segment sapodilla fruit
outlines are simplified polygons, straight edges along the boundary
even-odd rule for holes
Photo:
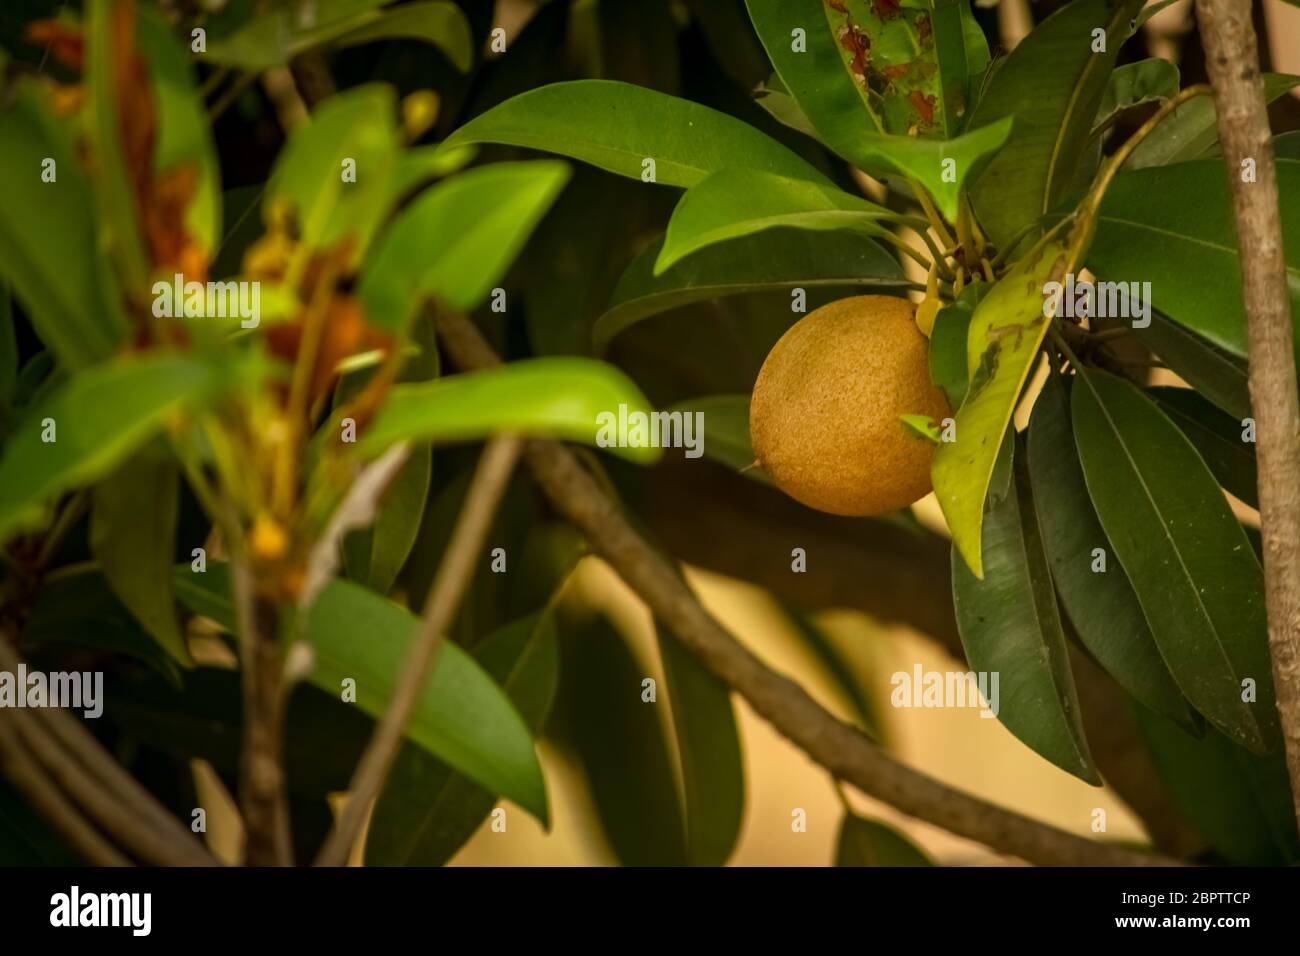
[[[780,489],[803,504],[830,513],[853,516],[878,515],[904,507],[931,491],[930,467],[933,446],[900,421],[901,414],[924,414],[939,422],[951,413],[944,394],[929,378],[927,341],[914,322],[914,306],[904,299],[869,295],[841,299],[817,309],[788,329],[766,357],[753,390],[750,412],[750,437],[758,462]]]

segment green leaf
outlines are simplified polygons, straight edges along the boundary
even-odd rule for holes
[[[783,125],[814,139],[818,137],[817,131],[799,105],[790,94],[777,74],[774,73],[755,89],[753,95],[756,102],[774,119]]]
[[[1211,729],[1201,738],[1190,736],[1178,726],[1136,707],[1136,723],[1152,754],[1155,766],[1178,808],[1228,864],[1239,866],[1289,865],[1300,861],[1300,837],[1297,832],[1284,756],[1280,753],[1265,757],[1253,754]]]
[[[436,299],[459,311],[471,311],[483,303],[505,274],[538,222],[550,207],[569,178],[569,167],[561,161],[548,160],[520,163],[500,163],[474,169],[432,187],[410,204],[384,233],[361,276],[358,292],[372,325],[394,332],[402,332],[424,299]]]
[[[749,411],[751,398],[750,394],[721,394],[685,400],[667,409],[685,415],[698,413],[702,416],[703,428],[701,441],[703,455],[730,468],[766,481],[759,469],[747,471],[757,460],[749,438]]]
[[[561,732],[575,750],[583,768],[603,830],[620,863],[629,866],[678,866],[686,864],[685,831],[661,706],[642,700],[642,681],[649,675],[616,628],[603,616],[563,630],[560,690],[555,709],[563,721]]]
[[[444,143],[445,148],[472,143],[498,143],[551,151],[624,176],[641,179],[646,159],[654,159],[656,183],[689,188],[717,170],[743,168],[825,183],[825,177],[790,150],[743,122],[694,102],[628,84],[602,80],[579,80],[548,85],[516,96],[457,129]]]
[[[1211,152],[1218,142],[1217,118],[1212,96],[1200,95],[1186,101],[1160,123],[1134,150],[1125,163],[1124,170],[1136,170],[1148,167],[1172,165],[1200,158]],[[1300,76],[1267,73],[1263,76],[1265,100],[1272,102],[1300,83]]]
[[[359,261],[388,210],[386,200],[391,194],[399,146],[393,89],[387,85],[371,84],[350,89],[323,102],[293,134],[275,162],[263,200],[263,219],[269,225],[287,215],[295,223],[306,250],[328,250],[345,241],[351,241],[352,262]],[[351,169],[349,162],[355,163],[355,181],[345,181],[344,174]]]
[[[877,222],[895,216],[890,210],[831,186],[749,170],[730,170],[711,175],[687,191],[674,210],[654,269],[657,277],[685,257],[711,245],[779,227],[789,227],[804,230],[850,231],[879,236],[887,231]]]
[[[1059,279],[1064,266],[1064,247],[1052,241],[1021,261],[1001,278],[976,306],[968,329],[966,367],[970,384],[965,399],[955,415],[956,440],[940,444],[933,457],[932,474],[934,488],[957,549],[977,578],[984,577],[980,545],[985,501],[1000,446],[1049,324],[1044,314],[1044,286],[1050,280]]]
[[[19,83],[13,105],[0,110],[0,177],[14,185],[0,205],[0,271],[22,303],[39,337],[69,370],[79,369],[109,356],[126,333],[127,325],[103,275],[94,217],[95,200],[79,163],[68,128],[56,118],[45,91]],[[42,182],[45,160],[53,160],[56,182]]]
[[[153,168],[156,174],[184,165],[194,166],[197,173],[196,191],[185,212],[185,224],[188,232],[195,237],[206,255],[214,256],[220,243],[222,203],[220,175],[211,129],[195,84],[187,51],[172,35],[165,22],[154,11],[145,11],[139,22],[138,37],[142,52],[149,64],[149,76],[157,117],[157,142],[154,149]]]
[[[408,739],[489,789],[506,796],[543,822],[547,820],[547,798],[529,729],[497,684],[455,643],[443,641],[430,676],[405,732]],[[345,678],[355,681],[356,707],[377,720],[386,710],[419,623],[409,611],[351,582],[335,580],[326,586],[306,615],[305,636],[314,651],[315,665],[309,681],[331,696],[341,695]],[[228,565],[209,561],[206,573],[194,573],[187,564],[176,567],[174,585],[180,602],[233,632],[235,626]]]
[[[496,804],[496,796],[408,744],[400,751],[373,813],[365,842],[367,866],[441,866],[448,862],[474,833]],[[474,657],[504,690],[532,732],[539,734],[550,711],[559,678],[559,650],[553,615],[546,610],[513,623],[488,636],[474,651]]]
[[[929,367],[932,381],[943,389],[951,407],[959,408],[966,394],[969,381],[967,367],[967,343],[970,324],[975,308],[991,287],[988,283],[979,282],[968,285],[954,302],[942,308],[936,316],[930,339]]]
[[[694,302],[759,290],[832,286],[898,287],[908,283],[898,261],[873,241],[863,236],[778,229],[751,237],[718,244],[685,259],[659,276],[653,275],[660,245],[651,246],[631,263],[616,287],[608,310],[597,319],[592,334],[597,352],[603,352],[615,335],[647,317]]]
[[[426,42],[440,50],[460,73],[468,72],[473,62],[473,40],[469,23],[464,14],[456,4],[442,0],[423,0],[383,11],[375,11],[365,17],[350,22],[359,24],[340,35],[331,44],[335,46],[345,47],[390,40],[416,40]]]
[[[449,2],[416,2],[388,10],[377,9],[391,0],[313,0],[310,20],[303,15],[304,8],[284,4],[250,19],[238,29],[210,41],[206,57],[209,61],[256,72],[283,65],[299,54],[320,45],[348,46],[389,39],[420,39],[437,47],[462,74],[468,70],[472,61],[472,40],[469,24],[459,6]]]
[[[1221,159],[1130,171],[1115,177],[1102,203],[1095,236],[1087,260],[1088,267],[1102,280],[1149,282],[1151,307],[1238,357],[1246,355],[1245,320],[1238,251],[1226,170]],[[1300,317],[1300,204],[1283,202],[1280,211],[1288,283],[1293,316]],[[1282,196],[1300,195],[1300,162],[1280,159],[1277,163],[1278,188]]]
[[[1088,493],[1073,436],[1067,387],[1061,376],[1052,373],[1035,402],[1028,432],[1028,466],[1044,543],[1059,597],[1083,645],[1128,693],[1153,710],[1188,726],[1192,716],[1158,649],[1133,588],[1101,526]],[[1096,571],[1099,549],[1105,562],[1104,571]]]
[[[1139,337],[1168,367],[1214,404],[1239,420],[1252,416],[1246,362],[1212,345],[1192,332],[1154,312],[1151,323],[1147,328],[1136,330]]]
[[[728,687],[694,658],[670,631],[658,626],[657,637],[664,670],[664,682],[675,728],[684,791],[685,843],[687,861],[694,866],[723,866],[734,848],[741,827],[745,794],[743,762],[737,726]]]
[[[785,605],[783,609],[797,636],[801,645],[807,649],[819,667],[844,698],[864,733],[878,743],[886,742],[884,734],[885,724],[881,717],[881,707],[870,695],[874,685],[870,680],[860,678],[852,662],[833,638],[813,616]]]
[[[1191,443],[1135,385],[1102,372],[1087,369],[1078,376],[1072,396],[1073,427],[1087,486],[1105,532],[1130,579],[1161,654],[1184,695],[1211,722],[1231,738],[1256,751],[1267,751],[1277,736],[1264,611],[1262,569],[1246,537],[1214,479]],[[1243,702],[1243,679],[1256,681],[1258,702]]]
[[[423,444],[411,450],[409,458],[393,479],[383,497],[376,520],[371,527],[353,532],[345,538],[343,550],[345,564],[349,576],[379,594],[387,594],[391,589],[415,542],[429,490],[432,470],[432,451],[428,445]]]
[[[889,825],[846,812],[840,825],[835,862],[836,867],[932,867],[934,863],[925,852],[899,831]]]
[[[161,449],[146,449],[132,457],[94,487],[90,533],[91,551],[120,600],[168,653],[184,666],[192,666],[192,659],[177,622],[172,595],[172,565],[175,548],[179,483],[178,467]]]
[[[1110,76],[1093,123],[1093,136],[1122,111],[1142,104],[1170,100],[1179,93],[1180,75],[1177,66],[1167,60],[1156,58],[1149,58],[1132,63],[1116,67]]]
[[[995,71],[971,118],[972,129],[1014,115],[1017,125],[1012,137],[975,182],[971,195],[982,226],[996,245],[1002,247],[1069,196],[1073,174],[1089,136],[1115,60],[1132,18],[1145,0],[1074,0],[1036,26]],[[1106,29],[1105,52],[1093,53],[1093,29]]]
[[[451,376],[433,382],[395,386],[374,422],[367,427],[358,446],[362,454],[376,455],[398,441],[426,441],[433,442],[476,441],[497,433],[551,436],[599,445],[607,434],[608,414],[617,420],[622,405],[631,413],[651,414],[645,398],[627,377],[611,365],[591,359],[553,357],[518,361],[496,368]],[[609,446],[613,452],[640,464],[656,461],[662,451],[659,447],[623,445],[616,442]]]
[[[29,414],[7,444],[0,465],[0,541],[39,520],[42,505],[66,490],[101,478],[163,428],[165,423],[185,406],[212,390],[215,377],[211,368],[196,360],[153,351],[146,357],[119,359],[79,373],[47,397],[39,408]],[[52,419],[54,441],[42,440],[51,433],[44,423]]]
[[[6,281],[0,275],[0,428],[13,406],[19,377],[20,359],[10,290]]]
[[[1253,445],[1243,440],[1243,426],[1240,421],[1221,411],[1206,399],[1191,389],[1171,387],[1150,388],[1148,393],[1194,445],[1209,469],[1223,488],[1253,508],[1258,508],[1256,458]]]
[[[1012,452],[1011,481],[1006,494],[991,499],[983,529],[984,577],[977,580],[955,547],[952,556],[953,592],[959,632],[972,672],[1000,676],[996,695],[997,719],[1028,747],[1067,772],[1099,787],[1101,782],[1086,741],[1041,530],[1031,495],[1023,446]]]

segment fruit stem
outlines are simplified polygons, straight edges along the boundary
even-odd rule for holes
[[[943,218],[938,212],[925,188],[916,180],[909,178],[908,181],[925,212],[926,218],[945,248],[953,248],[956,244],[948,229]]]

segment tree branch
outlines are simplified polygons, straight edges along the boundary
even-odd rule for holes
[[[1243,282],[1249,356],[1249,387],[1256,426],[1259,495],[1269,638],[1274,683],[1296,815],[1300,821],[1300,416],[1286,267],[1283,251],[1275,163],[1250,2],[1243,0],[1197,0],[1196,9],[1217,111],[1218,130],[1233,196]],[[1254,163],[1253,180],[1244,174],[1247,163]]]
[[[521,446],[518,438],[506,436],[492,439],[482,453],[466,498],[425,603],[421,623],[410,648],[391,701],[353,775],[346,808],[317,857],[316,866],[344,866],[374,799],[379,794],[399,747],[406,726],[436,661],[437,653],[468,586],[518,458]]]
[[[768,669],[709,615],[670,566],[634,531],[620,511],[568,449],[556,441],[532,440],[524,446],[528,466],[550,500],[586,537],[592,546],[696,657],[782,733],[835,776],[906,813],[1002,851],[1040,864],[1119,866],[1173,864],[1177,861],[1084,839],[957,791],[891,758],[855,728],[830,715],[796,683]],[[466,318],[441,310],[435,321],[448,355],[463,369],[489,367],[501,361]]]

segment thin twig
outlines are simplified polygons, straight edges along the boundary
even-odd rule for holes
[[[1028,861],[1052,865],[1174,865],[1179,861],[1077,836],[957,791],[893,759],[855,728],[835,718],[812,699],[800,685],[772,671],[730,635],[702,606],[668,563],[632,528],[621,512],[569,450],[557,441],[531,440],[524,449],[528,466],[551,501],[586,537],[593,547],[702,663],[808,755],[840,779],[910,815]],[[448,312],[439,314],[436,325],[448,355],[461,369],[488,367],[501,362],[477,330],[467,319]]]
[[[466,498],[434,580],[423,611],[421,623],[408,652],[393,697],[353,775],[347,806],[316,859],[317,866],[344,866],[373,800],[379,792],[395,757],[407,723],[432,672],[441,643],[467,589],[488,534],[494,516],[506,490],[520,452],[521,440],[511,435],[490,440],[482,454]]]
[[[1219,136],[1233,197],[1243,283],[1249,358],[1248,381],[1256,427],[1256,449],[1266,603],[1273,682],[1289,771],[1295,814],[1300,822],[1300,416],[1286,265],[1283,252],[1275,162],[1250,2],[1246,0],[1197,0],[1196,9],[1216,106]],[[1248,164],[1253,165],[1254,177],[1243,175]]]

